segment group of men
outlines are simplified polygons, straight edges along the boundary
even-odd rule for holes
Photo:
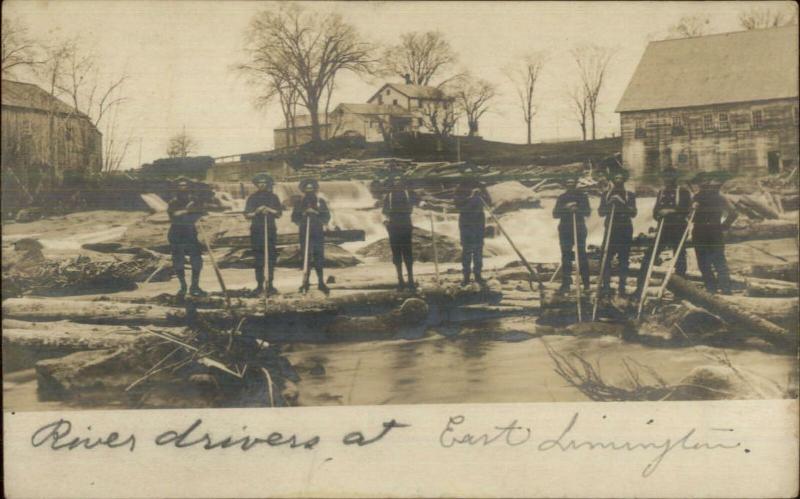
[[[634,296],[640,296],[646,284],[647,270],[652,260],[665,250],[671,250],[675,259],[675,273],[683,277],[686,273],[686,242],[689,235],[687,229],[691,223],[691,239],[706,289],[711,293],[731,294],[731,283],[724,251],[724,233],[737,218],[737,211],[719,191],[726,177],[718,172],[703,172],[696,175],[692,181],[699,189],[694,196],[688,188],[679,185],[679,171],[670,167],[663,170],[663,187],[658,193],[652,216],[660,225],[660,235],[646,253],[641,265]],[[630,249],[633,242],[633,220],[638,214],[635,194],[624,187],[629,174],[623,169],[617,169],[610,175],[610,188],[601,196],[598,214],[605,218],[604,255],[600,285],[600,294],[609,295],[612,263],[616,258],[618,269],[618,296],[627,296],[627,283]],[[582,284],[585,291],[589,292],[589,269],[586,247],[587,228],[585,220],[591,213],[588,196],[577,188],[577,178],[567,180],[566,191],[558,197],[552,216],[559,220],[558,230],[562,257],[562,282],[560,290],[564,294],[570,291],[576,248]]]
[[[658,193],[652,216],[661,224],[659,242],[646,252],[637,281],[636,296],[643,292],[648,264],[665,249],[673,250],[678,276],[686,273],[685,235],[691,222],[691,238],[706,288],[712,292],[730,293],[731,287],[724,251],[723,233],[736,220],[737,212],[719,191],[724,180],[720,174],[706,172],[698,174],[693,180],[700,190],[694,195],[678,183],[679,175],[674,168],[663,170],[663,187]],[[610,187],[601,197],[598,213],[605,218],[604,261],[600,292],[610,294],[611,262],[616,258],[619,278],[618,294],[625,297],[630,251],[633,240],[633,219],[637,216],[636,195],[625,187],[627,172],[621,169],[612,172]],[[258,190],[247,198],[243,215],[250,221],[251,246],[255,257],[256,294],[275,294],[274,273],[278,255],[276,220],[282,216],[282,202],[273,191],[274,180],[267,174],[258,174],[252,179]],[[398,282],[398,289],[416,289],[413,269],[413,231],[412,214],[416,205],[425,206],[401,177],[391,176],[385,182],[382,210]],[[561,293],[570,291],[576,249],[582,287],[589,292],[589,266],[586,251],[587,226],[585,220],[592,214],[588,196],[578,188],[576,177],[566,181],[566,191],[559,196],[553,210],[553,217],[559,219],[558,230],[562,261]],[[172,251],[173,268],[180,283],[179,295],[187,294],[184,266],[184,256],[189,255],[192,270],[190,294],[194,296],[206,295],[198,284],[202,267],[201,246],[195,224],[204,213],[202,205],[192,198],[188,180],[178,181],[178,191],[167,207],[171,225],[168,236]],[[299,228],[299,244],[304,270],[301,292],[308,292],[311,267],[316,271],[318,289],[328,295],[329,291],[324,279],[324,228],[332,217],[325,199],[320,196],[318,181],[306,178],[299,185],[301,196],[294,205],[291,220]],[[454,200],[459,216],[460,241],[462,248],[462,286],[472,281],[482,285],[483,248],[486,229],[485,210],[490,209],[491,199],[485,187],[478,181],[466,179],[456,188]]]
[[[259,173],[253,180],[257,190],[247,198],[243,216],[250,221],[251,248],[255,256],[254,263],[256,282],[255,294],[278,294],[274,285],[274,273],[277,260],[277,233],[276,220],[282,216],[282,202],[273,191],[274,182],[271,176]],[[179,295],[185,295],[187,291],[184,266],[184,255],[189,255],[192,272],[191,286],[188,290],[192,296],[203,296],[207,294],[199,287],[199,279],[203,264],[201,255],[202,247],[198,238],[196,223],[204,213],[203,206],[192,198],[189,181],[179,178],[176,196],[169,202],[168,213],[171,223],[168,236],[172,254],[173,269],[180,282]],[[291,219],[299,227],[299,244],[303,262],[304,275],[300,291],[307,292],[310,287],[310,271],[313,266],[316,273],[318,289],[327,294],[329,289],[324,280],[324,228],[332,218],[326,201],[318,195],[319,185],[315,179],[304,179],[299,186],[302,195],[293,208]]]

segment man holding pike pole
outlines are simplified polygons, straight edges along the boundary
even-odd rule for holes
[[[618,294],[622,297],[626,297],[626,281],[628,272],[630,248],[632,243],[633,229],[632,219],[637,215],[636,199],[635,194],[625,188],[625,182],[628,178],[628,172],[623,169],[612,170],[612,186],[601,198],[600,205],[598,211],[599,215],[606,218],[605,225],[609,232],[608,247],[605,262],[605,267],[601,276],[600,294],[607,293],[610,287],[611,271],[611,262],[615,255],[618,259],[619,275]]]
[[[413,227],[411,217],[414,207],[418,201],[414,192],[408,189],[403,179],[395,175],[390,175],[386,180],[386,194],[384,198],[382,212],[385,218],[384,223],[388,232],[393,262],[396,269],[398,282],[398,290],[403,290],[407,286],[410,291],[416,289],[413,272],[413,247],[412,243]],[[404,280],[402,269],[404,263],[407,273],[407,285]]]
[[[303,282],[299,290],[304,293],[309,290],[310,270],[313,263],[317,276],[318,289],[327,295],[330,291],[324,281],[323,271],[324,259],[324,226],[328,224],[331,218],[330,212],[326,202],[322,197],[318,195],[319,185],[315,179],[305,179],[300,182],[299,187],[303,197],[295,204],[292,214],[292,220],[299,228],[299,238],[301,253],[303,257]]]
[[[484,206],[491,206],[491,199],[485,187],[475,180],[468,179],[460,183],[456,190],[454,200],[455,206],[459,213],[459,220],[460,240],[462,248],[462,269],[463,277],[461,285],[466,286],[470,281],[470,273],[474,275],[475,282],[480,285],[485,284],[482,275],[483,253],[486,221],[484,211]]]
[[[566,191],[558,197],[553,212],[553,218],[559,219],[558,231],[561,253],[562,283],[558,293],[568,294],[572,283],[572,266],[576,255],[574,250],[577,246],[578,266],[584,290],[588,292],[590,284],[588,259],[586,252],[586,246],[587,228],[585,222],[585,218],[591,215],[591,209],[587,195],[577,189],[577,177],[570,177],[565,180]]]
[[[180,283],[179,296],[184,296],[187,291],[187,285],[185,277],[185,266],[184,257],[188,254],[191,266],[191,286],[188,291],[193,297],[205,296],[206,292],[201,289],[199,285],[200,274],[203,267],[202,250],[197,231],[196,223],[205,213],[202,203],[192,192],[189,179],[181,177],[177,179],[177,190],[175,196],[168,204],[167,212],[170,220],[170,227],[168,233],[173,269]]]
[[[282,216],[282,208],[280,200],[273,190],[274,181],[271,176],[265,173],[260,173],[252,179],[258,190],[247,198],[244,212],[244,216],[251,221],[250,231],[251,247],[255,255],[255,274],[257,286],[253,294],[257,296],[264,292],[265,287],[267,295],[279,293],[273,285],[275,267],[277,259],[277,238],[276,219]],[[267,269],[267,276],[265,276],[265,265]]]
[[[664,186],[658,193],[653,211],[653,219],[661,224],[661,230],[660,241],[656,249],[655,244],[645,253],[637,280],[637,287],[634,296],[640,296],[646,285],[647,272],[653,259],[657,260],[660,253],[665,249],[671,249],[673,253],[678,252],[680,243],[687,228],[687,219],[691,210],[691,192],[677,183],[681,174],[674,168],[668,167],[663,169],[662,174]],[[680,252],[672,256],[676,259],[675,266],[675,273],[680,276],[685,276],[687,267],[685,244]]]

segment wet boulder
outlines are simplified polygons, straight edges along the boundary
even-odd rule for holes
[[[433,240],[430,231],[415,227],[412,236],[413,255],[416,262],[434,262]],[[436,255],[439,262],[458,262],[461,258],[461,247],[460,242],[450,237],[436,233]],[[392,262],[392,255],[388,237],[374,242],[357,251],[359,256],[376,258],[381,261]],[[484,246],[484,258],[495,256],[495,252]]]
[[[325,259],[324,266],[327,268],[342,268],[356,266],[362,262],[351,253],[337,245],[329,244],[325,244]],[[292,245],[281,248],[278,257],[277,265],[283,267],[291,267],[300,268],[303,266],[304,256],[300,249],[300,245]]]
[[[781,387],[764,379],[751,375],[744,371],[725,365],[708,365],[696,367],[674,387],[671,393],[665,400],[715,400],[740,399],[784,398],[786,394]]]

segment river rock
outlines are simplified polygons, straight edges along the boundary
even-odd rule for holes
[[[45,399],[60,400],[79,398],[83,399],[101,396],[105,398],[108,392],[123,393],[126,387],[135,381],[140,375],[130,361],[125,348],[78,352],[59,358],[42,360],[36,363],[36,371],[40,397]]]
[[[538,196],[534,191],[517,181],[508,181],[489,186],[487,189],[492,201],[493,209],[494,214],[500,214],[528,208],[541,208],[541,202]]]

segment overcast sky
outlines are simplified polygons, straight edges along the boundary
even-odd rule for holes
[[[230,67],[243,59],[243,33],[255,12],[276,7],[271,2],[113,1],[77,1],[54,2],[15,0],[4,2],[3,15],[19,19],[40,42],[78,35],[96,52],[109,76],[125,71],[131,76],[125,91],[130,100],[120,112],[120,121],[136,140],[123,166],[128,169],[138,164],[140,138],[142,163],[164,156],[167,138],[183,128],[199,142],[198,154],[217,156],[272,149],[272,129],[283,124],[278,104],[261,111],[253,107],[254,93]],[[324,3],[304,2],[305,8],[340,12],[366,39],[378,43],[393,43],[406,31],[440,30],[460,56],[460,66],[498,85],[501,94],[481,122],[481,132],[486,139],[513,142],[525,141],[525,129],[514,92],[502,70],[527,52],[545,50],[549,55],[536,96],[539,112],[534,119],[534,141],[576,138],[581,132],[571,113],[565,92],[578,76],[569,50],[585,42],[617,48],[600,101],[598,136],[618,135],[619,117],[613,112],[649,40],[667,38],[668,28],[684,15],[703,13],[710,16],[713,32],[740,31],[737,15],[754,4],[745,2],[463,2],[328,2]],[[333,102],[365,102],[382,82],[366,82],[352,75],[339,76]],[[777,8],[790,8],[792,4],[778,2]]]

